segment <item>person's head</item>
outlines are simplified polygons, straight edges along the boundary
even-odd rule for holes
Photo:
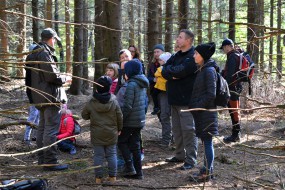
[[[215,50],[216,46],[214,42],[210,42],[210,43],[201,44],[197,46],[196,45],[194,56],[193,56],[195,60],[195,61],[198,65],[202,65],[204,62],[208,61],[215,52]]]
[[[156,44],[153,49],[154,57],[155,60],[158,60],[160,55],[165,51],[164,46],[161,44]]]
[[[128,79],[136,75],[142,74],[142,64],[138,59],[134,59],[129,61],[125,64],[125,75],[127,76],[126,79]]]
[[[222,49],[224,52],[226,54],[231,51],[234,50],[234,44],[232,40],[227,38],[228,39],[226,39],[223,41],[221,46],[220,49]]]
[[[133,58],[134,59],[135,58],[140,59],[140,53],[138,49],[135,45],[130,45],[128,49],[130,51]]]
[[[194,36],[195,37],[193,32],[187,29],[182,29],[179,34],[177,38],[176,39],[176,43],[179,48],[182,52],[184,52],[190,49],[193,44],[194,40]]]
[[[96,82],[101,85],[104,87],[102,87],[98,85],[97,84],[97,88],[96,90],[99,94],[108,93],[110,90],[110,88],[112,84],[112,79],[108,76],[101,76]]]
[[[118,73],[119,65],[115,63],[109,63],[106,67],[106,75],[113,79],[118,77]]]
[[[171,53],[167,52],[162,53],[159,57],[159,61],[158,61],[160,65],[161,65],[165,64],[170,57],[171,57]]]
[[[67,108],[67,104],[62,104],[61,107],[61,114],[66,114],[71,115],[72,113],[72,111]]]
[[[42,31],[41,36],[41,40],[47,44],[52,47],[54,47],[56,42],[58,41],[56,40],[61,41],[61,40],[58,36],[56,32],[51,28],[46,28]]]
[[[127,49],[122,49],[121,51],[120,49],[119,56],[120,62],[122,62],[132,60],[132,56],[130,51]]]

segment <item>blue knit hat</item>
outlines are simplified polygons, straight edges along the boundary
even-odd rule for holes
[[[125,73],[127,76],[129,78],[135,75],[142,74],[142,64],[138,59],[134,59],[129,61],[124,65],[124,69]]]
[[[153,49],[153,50],[158,49],[162,50],[164,53],[165,50],[163,45],[161,44],[156,44]]]
[[[101,76],[96,82],[99,84],[103,86],[104,87],[102,87],[98,85],[97,88],[97,92],[101,94],[104,93],[109,92],[110,90],[111,84],[112,86],[112,79],[110,77],[106,76]]]

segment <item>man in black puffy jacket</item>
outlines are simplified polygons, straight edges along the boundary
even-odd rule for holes
[[[192,46],[194,38],[194,34],[190,30],[184,29],[180,31],[180,33],[176,40],[176,43],[179,47],[181,49],[168,60],[163,68],[162,73],[163,76],[167,81],[166,87],[169,105],[171,105],[172,126],[172,130],[176,147],[175,156],[165,160],[168,162],[184,162],[184,164],[181,168],[182,170],[191,169],[196,165],[197,151],[197,138],[195,134],[195,126],[192,114],[189,112],[180,112],[184,109],[188,109],[195,79],[196,75],[197,68],[193,57],[194,53],[194,47]]]
[[[35,64],[33,67],[40,70],[29,69],[27,77],[31,78],[31,92],[30,92],[32,101],[40,111],[40,121],[37,133],[37,144],[38,148],[41,148],[47,146],[56,142],[57,138],[56,136],[59,130],[60,114],[60,105],[40,105],[46,103],[60,103],[66,96],[65,91],[60,87],[66,82],[65,76],[62,75],[61,76],[56,64],[57,60],[54,54],[55,49],[54,48],[56,41],[60,39],[54,30],[50,28],[47,28],[42,31],[41,36],[42,40],[36,48],[33,49],[43,48],[43,50],[29,55],[27,58],[27,61],[32,61],[51,62],[49,63],[43,63]],[[38,164],[58,164],[57,159],[57,153],[56,146],[38,152]],[[46,166],[45,169],[52,170],[63,170],[68,168],[68,165],[61,164],[63,165],[50,166]]]

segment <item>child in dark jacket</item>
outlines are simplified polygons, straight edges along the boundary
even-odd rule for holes
[[[102,76],[96,81],[104,87],[97,86],[97,90],[94,92],[93,97],[84,107],[81,114],[83,119],[88,120],[90,119],[91,141],[94,147],[94,166],[102,166],[105,158],[107,159],[108,165],[108,170],[109,176],[108,181],[112,182],[116,181],[117,169],[117,153],[116,145],[121,131],[123,126],[123,116],[119,105],[117,101],[115,96],[109,92],[112,81],[111,77],[105,76]],[[95,168],[96,183],[101,183],[103,176],[103,167]]]
[[[67,105],[63,105],[61,111],[60,128],[59,132],[57,136],[57,140],[60,140],[73,135],[74,127],[74,121],[73,119],[71,110],[67,109]],[[59,149],[63,151],[67,151],[72,155],[76,154],[76,149],[74,145],[75,139],[76,138],[69,138],[71,139],[67,139],[60,142],[58,144]]]
[[[125,166],[124,175],[126,178],[139,179],[143,179],[143,174],[142,169],[140,144],[141,130],[145,125],[145,97],[146,89],[149,85],[148,79],[141,73],[142,67],[142,63],[136,59],[129,61],[125,64],[125,76],[128,84],[126,88],[123,106],[122,108],[123,116],[123,129],[119,138],[118,142],[118,146],[123,156],[125,162]]]

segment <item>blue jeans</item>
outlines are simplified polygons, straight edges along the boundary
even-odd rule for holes
[[[27,122],[29,122],[33,123],[38,126],[39,124],[39,110],[34,107],[36,106],[30,106],[29,109],[29,116],[27,120]],[[36,133],[37,131],[38,130],[34,129],[28,125],[27,125],[25,130],[24,139],[26,141],[30,141],[31,137],[32,134],[32,137],[36,137]]]
[[[111,145],[105,146],[95,145],[94,148],[94,165],[97,166],[103,166],[103,163],[106,157],[108,164],[108,173],[110,177],[116,177],[117,173],[117,156],[116,143],[115,145]],[[96,178],[102,178],[103,176],[103,171],[104,173],[103,167],[100,167],[95,169],[95,174]]]
[[[204,151],[205,155],[204,160],[204,165],[203,170],[205,170],[207,174],[208,173],[212,173],[213,171],[214,155],[214,151],[213,142],[212,138],[204,138],[206,139],[201,139],[204,145]]]
[[[75,148],[75,147],[72,140],[68,139],[65,140],[58,143],[58,145],[59,149],[63,151],[70,151]]]

